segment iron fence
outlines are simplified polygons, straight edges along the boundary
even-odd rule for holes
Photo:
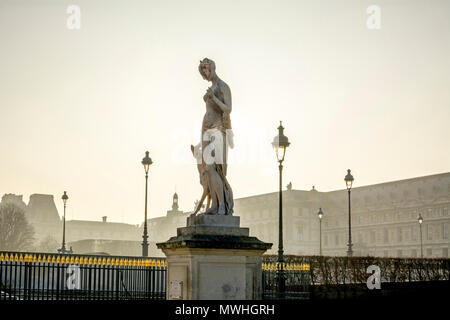
[[[310,290],[309,286],[310,282],[310,277],[309,266],[305,264],[291,263],[283,265],[285,281],[285,286],[284,299],[309,299],[310,294]],[[277,284],[278,284],[277,271],[280,266],[278,263],[268,262],[262,264],[262,299],[279,299],[278,295]]]
[[[372,265],[380,269],[380,281],[384,288],[391,288],[391,291],[405,292],[409,290],[415,290],[429,283],[441,288],[440,283],[448,283],[450,279],[450,259],[442,258],[438,259],[404,258],[354,257],[304,256],[284,255],[286,275],[286,299],[298,299],[298,297],[307,297],[306,291],[310,292],[309,297],[315,299],[331,299],[363,297],[372,292],[367,287],[367,282],[370,275],[367,268]],[[263,266],[270,266],[269,270],[263,270],[263,298],[275,298],[277,286],[276,276],[277,262],[277,255],[264,255],[263,260]],[[299,266],[307,266],[307,270],[297,271],[291,271]]]
[[[38,253],[0,252],[0,300],[121,300],[166,299],[167,266],[164,258],[143,258],[139,257]],[[395,288],[401,288],[407,284],[450,281],[450,259],[388,258],[362,257],[291,256],[286,254],[283,267],[285,278],[285,299],[305,299],[323,296],[328,298],[338,296],[343,292],[355,291],[354,295],[366,287],[368,276],[367,267],[374,265],[380,268],[381,283],[395,284]],[[262,266],[262,299],[277,299],[277,270],[281,266],[276,262],[277,256],[264,255]]]
[[[367,268],[372,265],[380,268],[381,282],[397,283],[419,281],[431,281],[450,280],[450,259],[446,258],[425,259],[417,258],[392,258],[370,257],[341,257],[319,256],[302,256],[286,255],[284,258],[287,264],[291,264],[308,265],[310,269],[310,285],[325,285],[329,284],[333,285],[350,284],[366,284],[368,276]],[[262,262],[269,263],[275,263],[278,257],[274,255],[265,255]]]
[[[158,258],[148,258],[117,256],[71,255],[41,253],[0,252],[0,300],[129,300],[152,299],[157,300],[166,298],[166,264],[164,259]]]

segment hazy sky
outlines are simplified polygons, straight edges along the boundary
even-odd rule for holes
[[[149,172],[149,217],[162,216],[171,205],[172,193],[178,191],[181,210],[192,210],[194,201],[201,196],[198,174],[189,146],[198,142],[205,107],[202,98],[209,84],[198,73],[198,61],[206,56],[216,61],[218,75],[231,87],[233,99],[232,121],[236,147],[232,150],[228,174],[235,198],[276,191],[278,186],[278,172],[275,154],[270,145],[281,119],[291,143],[285,160],[284,185],[291,181],[294,189],[310,189],[313,184],[320,191],[342,189],[347,168],[351,168],[358,186],[450,171],[450,0],[290,1],[173,1],[38,1],[0,0],[0,196],[5,193],[23,194],[26,201],[31,193],[54,194],[61,214],[61,194],[68,191],[68,219],[100,220],[104,214],[111,221],[141,223],[144,212],[144,171],[140,162],[147,149],[154,162]],[[366,9],[373,3],[381,8],[381,30],[368,30]],[[67,8],[72,3],[81,8],[81,29],[67,29]]]

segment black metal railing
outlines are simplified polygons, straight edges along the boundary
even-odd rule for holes
[[[284,257],[285,263],[286,288],[285,293],[285,299],[294,299],[307,296],[304,292],[309,291],[310,296],[339,297],[342,292],[354,292],[346,296],[353,297],[363,291],[369,291],[366,284],[370,275],[367,268],[372,265],[380,269],[380,282],[396,289],[418,287],[414,284],[450,281],[450,259],[446,258],[427,259],[415,258],[390,258],[368,257],[339,257],[317,256],[299,256],[287,255]],[[263,298],[276,298],[276,285],[277,255],[264,255],[263,260]],[[292,268],[298,268],[302,265],[304,270],[291,271]]]
[[[163,258],[149,258],[118,256],[81,255],[68,255],[45,253],[0,252],[0,300],[140,300],[145,299],[158,300],[166,298],[166,264]]]
[[[319,256],[299,256],[287,255],[284,257],[286,264],[291,264],[308,265],[310,269],[310,284],[314,285],[331,284],[336,285],[350,283],[366,283],[368,277],[367,268],[372,265],[380,267],[381,281],[393,283],[396,282],[427,281],[450,280],[450,259],[446,258],[425,259],[417,258],[392,258],[370,257],[341,257]],[[264,263],[276,263],[277,256],[273,255],[266,255],[262,257]]]
[[[310,272],[309,265],[296,263],[284,263],[283,267],[285,279],[285,286],[284,299],[309,299]],[[281,265],[276,262],[264,262],[262,265],[262,299],[279,299],[277,288],[277,270]]]

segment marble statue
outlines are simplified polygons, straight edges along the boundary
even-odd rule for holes
[[[232,190],[226,178],[227,172],[227,158],[228,148],[233,148],[233,134],[231,124],[230,115],[232,108],[231,92],[229,86],[217,76],[215,69],[215,62],[206,58],[200,61],[199,71],[204,79],[211,82],[211,84],[203,98],[206,105],[206,112],[203,119],[201,134],[201,142],[195,147],[191,145],[191,150],[194,156],[197,160],[197,165],[200,177],[200,183],[203,188],[203,194],[193,215],[197,214],[206,198],[208,199],[205,214],[210,215],[232,215],[234,202]]]

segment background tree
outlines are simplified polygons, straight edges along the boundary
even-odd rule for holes
[[[0,250],[26,251],[32,248],[34,237],[34,229],[31,224],[27,220],[25,214],[25,210],[12,203],[8,203],[0,205]]]

